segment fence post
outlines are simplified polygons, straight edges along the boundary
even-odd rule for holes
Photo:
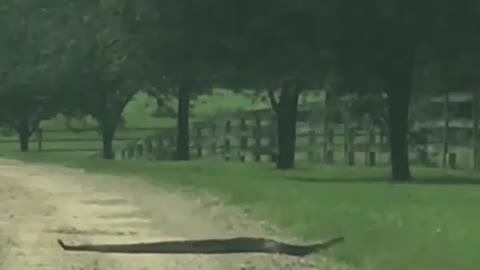
[[[448,161],[449,163],[450,142],[449,144],[450,138],[450,113],[451,113],[449,109],[450,103],[450,93],[447,91],[444,96],[443,109],[443,132],[442,136],[443,142],[442,163],[442,167],[445,168],[449,167]]]
[[[246,119],[244,115],[243,114],[240,120],[240,160],[241,162],[245,162],[246,160],[246,153],[248,146],[248,138],[246,133],[247,129],[247,124]]]
[[[38,152],[41,152],[43,149],[43,130],[42,128],[38,128],[36,133],[37,137],[37,146]]]
[[[473,129],[472,133],[473,155],[473,162],[474,162],[473,166],[474,170],[480,170],[480,143],[479,139],[480,135],[479,128],[479,123],[480,111],[478,107],[479,105],[480,107],[480,95],[476,90],[473,95],[472,104],[471,109],[472,107],[472,111]]]
[[[334,135],[335,137],[334,131],[332,128],[328,128],[325,132],[324,137],[324,162],[327,164],[333,164],[334,162]]]
[[[427,131],[423,129],[420,129],[417,135],[418,137],[416,141],[415,147],[415,151],[416,149],[418,155],[418,159],[421,165],[425,166],[429,166],[431,163],[429,159],[428,153],[429,139],[429,135]]]
[[[132,159],[134,156],[134,148],[130,143],[127,147],[128,151],[128,159]]]
[[[175,160],[177,155],[176,154],[176,135],[170,135],[168,141],[168,148],[170,151],[170,158],[171,160]]]
[[[163,146],[162,139],[161,137],[157,135],[158,136],[151,137],[151,143],[152,147],[151,158],[153,160],[158,160],[161,158],[159,154]]]
[[[307,151],[309,161],[315,161],[315,153],[317,137],[316,131],[311,127],[311,128],[309,131],[308,138],[309,142],[308,153]]]
[[[353,166],[355,163],[355,151],[354,147],[355,135],[355,131],[353,128],[349,128],[346,135],[347,137],[347,162],[348,166]]]
[[[154,140],[156,141],[156,145],[154,148],[154,153],[153,155],[155,160],[165,160],[168,154],[169,155],[170,155],[169,151],[170,151],[168,138],[166,138],[163,136],[159,136]]]
[[[455,152],[452,152],[448,153],[448,167],[451,169],[456,169],[457,167],[457,156]]]
[[[225,124],[225,132],[226,134],[230,134],[231,132],[231,121],[229,120],[227,120]]]
[[[277,132],[276,119],[275,115],[272,115],[272,117],[270,117],[269,136],[270,159],[272,162],[276,162],[277,160]]]
[[[137,152],[136,150],[137,154],[136,157],[140,158],[143,157],[144,153],[144,147],[142,143],[142,141],[137,141],[136,146]]]
[[[348,147],[349,139],[349,125],[348,120],[343,119],[344,123],[343,124],[344,128],[343,129],[343,146],[344,164],[348,165],[349,163],[349,157],[348,159],[349,153],[349,145]]]
[[[383,124],[382,124],[380,128],[379,137],[380,137],[379,141],[379,145],[380,153],[390,152],[389,145],[389,136],[388,131]]]
[[[376,137],[375,129],[372,127],[370,127],[368,131],[368,145],[366,153],[366,158],[367,166],[375,166],[376,164],[376,151],[375,153],[374,147],[376,143],[375,139]]]
[[[224,137],[225,135],[223,154],[225,161],[230,161],[231,159],[231,142],[230,138],[231,126],[231,121],[229,120],[227,120],[225,124],[225,132]]]
[[[473,162],[474,162],[473,166],[474,170],[480,171],[480,143],[477,142],[475,146],[474,145],[473,154]]]
[[[146,149],[146,153],[148,156],[152,156],[153,152],[153,143],[151,138],[149,136],[147,139],[146,137],[144,144],[145,142]]]
[[[212,140],[211,145],[211,155],[215,155],[217,151],[216,136],[216,132],[217,126],[215,122],[212,122],[211,129],[211,136]]]
[[[202,143],[202,127],[198,126],[196,128],[195,145],[197,158],[201,159],[203,154]]]
[[[374,151],[375,145],[375,128],[372,122],[372,120],[370,114],[365,114],[364,121],[364,128],[367,133],[366,135],[367,137],[367,143],[365,149],[365,165],[368,166],[375,166],[376,160],[376,156],[375,158],[376,152]]]
[[[225,138],[224,143],[224,157],[225,161],[230,161],[231,159],[231,153],[230,155],[231,147],[231,143],[229,138]]]
[[[256,162],[260,162],[261,160],[261,127],[262,129],[261,122],[261,118],[259,114],[257,112],[255,115],[255,123],[254,132],[253,132],[255,144],[254,149],[254,159]]]

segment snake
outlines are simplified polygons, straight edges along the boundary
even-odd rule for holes
[[[344,237],[339,237],[333,238],[327,241],[306,245],[298,245],[281,242],[272,239],[251,237],[235,237],[237,238],[215,239],[191,240],[154,242],[146,243],[116,244],[98,244],[76,245],[67,245],[59,238],[58,243],[64,251],[111,253],[144,254],[218,254],[241,253],[272,253],[303,257],[321,251],[326,250],[335,245],[344,242]]]

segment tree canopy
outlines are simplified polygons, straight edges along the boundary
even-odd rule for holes
[[[348,0],[255,1],[251,0],[184,0],[140,1],[126,0],[52,1],[18,1],[8,0],[0,5],[1,42],[6,45],[0,60],[0,93],[4,104],[0,111],[0,120],[20,131],[20,124],[27,135],[38,126],[38,122],[58,112],[90,114],[99,122],[104,141],[104,158],[113,158],[112,141],[125,106],[140,88],[159,99],[175,96],[178,102],[177,159],[189,159],[188,123],[190,100],[214,87],[268,91],[277,118],[278,150],[277,169],[294,168],[296,114],[299,94],[302,90],[324,88],[330,75],[335,74],[334,90],[336,95],[351,94],[379,97],[386,93],[387,118],[393,179],[401,181],[410,179],[408,148],[409,114],[412,94],[429,93],[455,88],[470,91],[478,90],[478,71],[480,35],[480,3],[473,0],[458,0],[453,9],[451,1],[377,0],[356,1]],[[25,110],[11,105],[22,103]],[[382,114],[383,108],[371,113]]]
[[[1,79],[0,84],[0,123],[14,129],[19,135],[21,151],[28,151],[28,139],[38,127],[40,121],[49,118],[58,112],[59,104],[56,96],[61,87],[61,79],[59,75],[66,66],[66,58],[72,36],[68,27],[72,26],[68,23],[68,8],[40,1],[4,1],[0,7],[0,41],[3,45],[0,60]]]

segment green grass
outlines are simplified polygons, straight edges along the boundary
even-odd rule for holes
[[[309,240],[322,239],[342,235],[346,237],[346,242],[326,254],[360,269],[385,270],[449,270],[453,269],[472,270],[479,268],[478,248],[480,244],[480,186],[468,185],[455,185],[456,182],[480,181],[479,177],[430,169],[414,169],[418,184],[413,185],[394,185],[386,183],[388,172],[385,168],[370,169],[358,167],[354,168],[341,167],[305,166],[290,172],[278,172],[266,164],[231,164],[203,162],[177,163],[168,162],[162,163],[123,161],[112,162],[67,157],[61,155],[29,154],[15,157],[29,161],[52,162],[68,166],[85,168],[90,171],[125,175],[134,174],[164,185],[180,187],[195,191],[208,191],[224,199],[227,203],[243,207],[252,217],[267,220],[289,233]],[[452,184],[434,184],[435,182]]]

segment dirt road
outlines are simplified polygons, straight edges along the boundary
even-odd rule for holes
[[[307,260],[277,255],[127,255],[87,253],[67,253],[62,251],[55,241],[60,238],[68,243],[80,244],[105,242],[112,243],[219,237],[248,236],[268,236],[260,223],[243,219],[239,211],[223,206],[219,203],[206,202],[191,195],[170,192],[135,179],[119,179],[112,176],[88,174],[82,171],[47,165],[34,165],[0,159],[0,270],[38,270],[49,269],[88,270],[129,269],[188,270],[203,269],[207,270],[262,269],[317,269]]]

